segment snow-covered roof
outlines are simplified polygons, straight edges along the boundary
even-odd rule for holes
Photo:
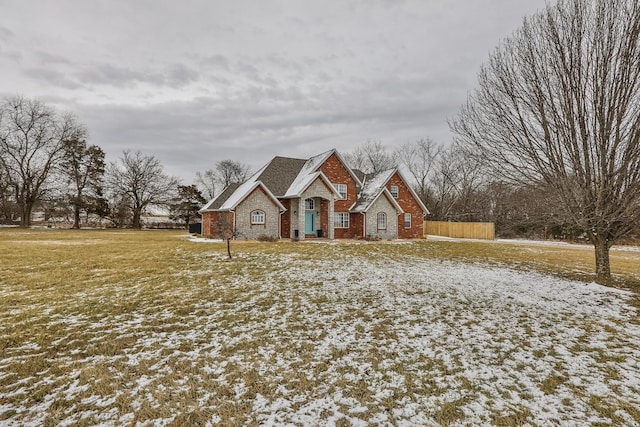
[[[291,185],[288,190],[284,197],[287,198],[300,197],[305,190],[319,177],[336,196],[340,197],[340,193],[336,190],[325,174],[321,172],[317,172],[305,174],[304,175],[302,170],[298,176]]]
[[[404,212],[403,210],[391,195],[386,188],[386,184],[394,173],[397,171],[393,168],[379,173],[365,180],[356,202],[349,211],[357,213],[366,212],[381,195],[385,194],[399,212]]]
[[[260,181],[253,181],[250,177],[250,179],[236,188],[218,207],[214,207],[216,199],[215,199],[204,207],[200,212],[209,211],[228,211],[233,210],[247,197],[257,188],[260,187],[274,203],[279,207],[281,211],[285,211],[286,209],[266,186]],[[220,196],[220,197],[224,196],[224,191]]]
[[[387,196],[398,211],[404,212],[397,202],[390,194],[386,188],[387,183],[395,173],[399,175],[425,214],[429,212],[402,174],[396,167],[362,179],[348,167],[339,153],[335,148],[305,160],[282,157],[276,157],[261,168],[255,173],[243,184],[233,184],[225,189],[222,193],[205,205],[199,212],[209,211],[232,210],[253,191],[260,185],[281,210],[286,210],[277,198],[290,198],[299,197],[319,177],[336,196],[340,197],[339,193],[324,173],[318,170],[323,163],[334,153],[345,166],[347,170],[360,187],[358,199],[350,210],[354,212],[366,212],[373,203],[383,194]]]
[[[399,168],[393,168],[371,176],[366,176],[364,183],[357,202],[350,210],[359,209],[358,212],[365,212],[370,204],[372,204],[379,195],[375,191],[381,191],[381,189],[386,187],[386,184],[396,172],[425,214],[429,214],[430,212],[415,192]],[[367,208],[362,208],[364,203]],[[374,200],[370,200],[373,196]],[[369,201],[367,205],[367,200]]]

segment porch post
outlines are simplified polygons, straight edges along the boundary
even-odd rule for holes
[[[298,221],[299,237],[300,241],[305,239],[305,227],[306,229],[305,220],[305,199],[304,195],[298,199]]]
[[[328,201],[328,238],[332,240],[334,239],[334,197],[336,196],[331,196],[331,197]]]

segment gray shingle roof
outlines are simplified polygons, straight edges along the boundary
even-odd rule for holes
[[[364,182],[367,175],[362,171],[358,169],[352,169],[353,172],[358,178],[361,182]]]
[[[217,196],[209,205],[204,208],[208,209],[219,209],[224,203],[235,191],[241,184],[239,183],[232,183],[223,190],[224,191]]]
[[[265,186],[277,197],[283,197],[305,164],[307,160],[301,159],[282,157],[273,157],[271,162],[267,165],[260,175],[255,178],[256,181],[262,181]]]

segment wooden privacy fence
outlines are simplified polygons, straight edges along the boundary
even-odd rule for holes
[[[466,238],[490,240],[495,240],[495,230],[494,223],[466,222],[453,222],[431,221],[425,221],[424,226],[425,234],[457,238]]]

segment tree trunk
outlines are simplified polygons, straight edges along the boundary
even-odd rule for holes
[[[594,240],[596,270],[596,283],[604,285],[607,285],[611,283],[611,275],[609,253],[609,246],[608,242],[604,237],[596,236]]]
[[[132,227],[135,229],[141,229],[141,210],[137,209],[133,209]]]
[[[31,203],[26,203],[26,202],[21,204],[21,212],[20,227],[23,228],[29,228],[31,225],[32,210],[33,206]]]
[[[80,207],[76,205],[75,207],[74,205],[74,220],[73,229],[80,229]]]
[[[230,242],[231,238],[229,238],[231,237],[227,238],[227,246],[228,258],[231,259],[232,259],[232,257],[230,249]]]

